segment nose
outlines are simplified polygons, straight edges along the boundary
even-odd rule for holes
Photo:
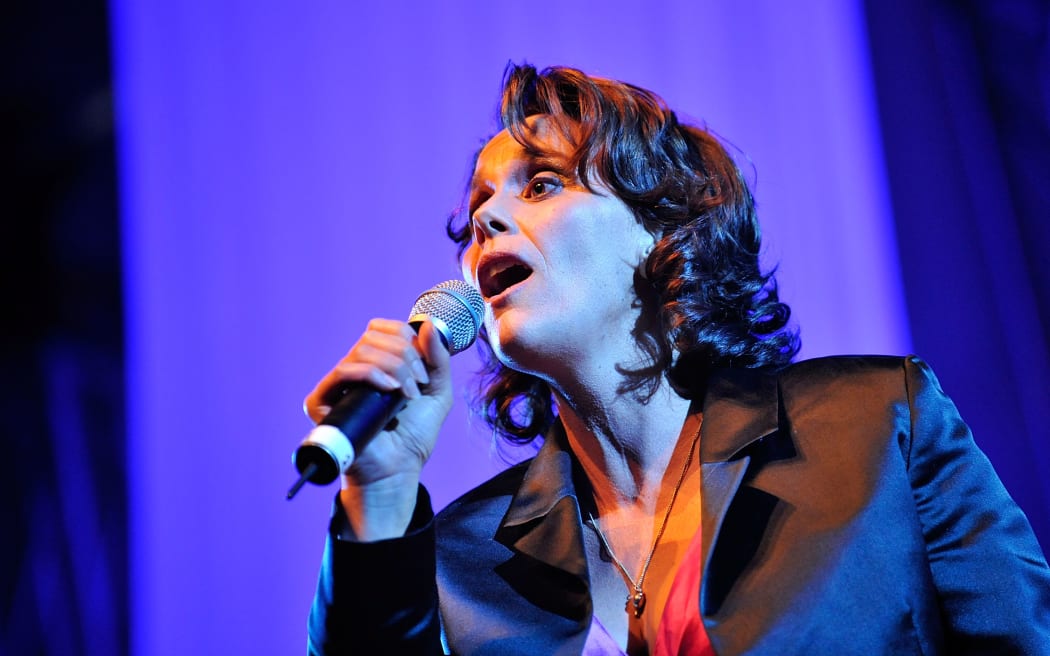
[[[474,213],[472,217],[472,226],[474,239],[479,245],[498,234],[512,232],[514,224],[510,214],[494,196],[485,201]]]

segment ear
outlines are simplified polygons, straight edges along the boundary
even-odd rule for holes
[[[639,231],[638,248],[638,256],[636,260],[639,271],[643,278],[645,277],[645,265],[648,258],[654,249],[657,241],[657,236],[643,228]]]

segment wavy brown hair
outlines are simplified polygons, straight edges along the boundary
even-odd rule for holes
[[[541,141],[526,119],[534,115],[545,115],[573,148],[569,161],[581,183],[592,192],[594,177],[618,196],[658,241],[635,278],[635,290],[642,313],[634,335],[649,361],[643,369],[625,370],[622,391],[652,395],[663,375],[686,399],[702,395],[708,375],[716,368],[736,367],[775,369],[788,364],[800,348],[797,331],[788,327],[789,307],[779,301],[773,272],[763,273],[759,264],[760,234],[753,196],[738,167],[717,138],[703,128],[680,123],[658,95],[630,84],[589,76],[572,68],[554,67],[540,71],[529,65],[512,65],[505,71],[500,112],[502,126],[528,150],[542,152]],[[483,370],[477,400],[478,409],[495,431],[513,443],[526,443],[547,432],[556,417],[551,390],[544,381],[501,365],[482,335]],[[450,217],[446,229],[462,254],[472,238],[470,218],[461,210]]]

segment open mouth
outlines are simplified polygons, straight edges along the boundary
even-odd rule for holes
[[[481,264],[479,268],[479,285],[482,295],[487,299],[495,297],[502,293],[511,287],[527,279],[532,273],[532,268],[512,256],[497,256]]]

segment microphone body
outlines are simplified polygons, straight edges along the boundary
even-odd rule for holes
[[[364,383],[344,387],[342,396],[329,413],[310,433],[293,455],[293,463],[302,475],[312,463],[317,467],[308,477],[308,481],[321,485],[329,484],[350,467],[357,454],[405,407],[407,401],[399,391],[380,391]]]
[[[381,391],[365,383],[347,384],[341,389],[342,395],[325,418],[316,426],[293,454],[293,462],[301,477],[288,493],[290,500],[306,481],[321,485],[330,483],[351,466],[356,456],[377,434],[391,423],[408,402],[400,391]],[[420,295],[409,316],[409,322],[417,331],[423,320],[430,320],[438,331],[445,345],[453,355],[464,350],[474,342],[480,329],[484,303],[478,291],[463,281],[454,280],[441,283]]]

